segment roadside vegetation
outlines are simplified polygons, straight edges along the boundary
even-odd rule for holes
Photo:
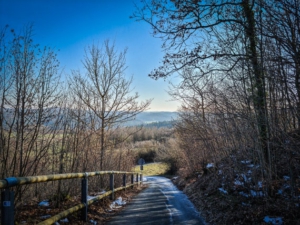
[[[142,152],[153,151],[162,144],[162,138],[171,137],[170,128],[158,128],[154,126],[145,130],[140,126],[126,126],[128,122],[134,120],[137,115],[147,109],[151,100],[140,102],[138,94],[133,92],[131,87],[132,79],[126,75],[126,50],[120,51],[115,48],[113,43],[106,41],[100,46],[92,45],[86,48],[86,54],[83,58],[83,66],[86,77],[74,68],[65,79],[61,78],[62,73],[57,56],[57,52],[54,48],[41,46],[34,42],[33,27],[29,24],[20,32],[8,26],[0,29],[0,141],[0,179],[11,177],[16,177],[104,170],[131,171],[136,164],[139,156]],[[16,217],[23,219],[22,210],[25,205],[31,205],[32,210],[41,201],[47,199],[51,202],[52,207],[65,208],[65,202],[76,203],[74,199],[80,192],[80,183],[76,180],[59,181],[15,187]],[[108,179],[100,177],[100,179],[92,179],[89,183],[89,190],[96,193],[108,187]],[[121,183],[121,179],[116,179],[116,186]],[[29,217],[32,221],[36,219]]]
[[[148,1],[142,0],[143,7],[137,8],[132,17],[150,24],[154,36],[162,39],[165,54],[161,65],[149,74],[153,79],[179,77],[181,82],[170,85],[170,95],[182,103],[177,119],[171,123],[155,123],[143,127],[137,126],[127,127],[123,125],[149,106],[151,100],[138,103],[138,96],[129,92],[131,80],[124,76],[126,50],[118,52],[108,40],[102,47],[90,46],[83,57],[87,78],[74,69],[65,84],[59,82],[60,72],[55,49],[40,47],[33,42],[32,27],[27,27],[21,36],[8,26],[0,31],[0,91],[1,97],[0,126],[0,178],[19,176],[103,170],[133,170],[139,158],[144,158],[147,163],[163,163],[145,165],[147,174],[157,174],[168,167],[169,173],[178,176],[174,181],[191,199],[209,224],[299,224],[300,220],[300,11],[300,0],[283,0],[279,1],[257,0],[200,1],[196,0]],[[41,199],[63,199],[57,196],[73,196],[78,192],[72,182],[54,182],[47,185],[26,186],[16,189],[16,202],[20,205],[34,198]],[[105,180],[94,180],[94,192],[106,186]],[[118,73],[106,73],[108,69]],[[107,60],[116,63],[107,65]]]
[[[142,0],[143,6],[137,8],[131,17],[150,25],[153,36],[162,39],[162,49],[165,54],[160,65],[148,75],[155,79],[170,79],[174,76],[181,78],[181,83],[171,84],[169,92],[174,98],[182,103],[178,119],[174,126],[175,145],[165,151],[165,158],[170,161],[180,176],[176,182],[195,202],[209,224],[299,224],[300,190],[300,81],[300,4],[299,0],[283,0],[279,1],[259,0],[183,1],[179,0],[165,1],[152,1]]]

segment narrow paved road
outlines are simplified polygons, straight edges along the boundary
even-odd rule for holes
[[[152,176],[154,177],[146,177],[147,181],[145,182],[150,186],[137,195],[133,200],[120,214],[115,217],[108,223],[109,225],[122,224],[128,224],[132,225],[139,224],[152,225],[177,224],[192,225],[196,224],[203,225],[204,223],[202,219],[192,203],[188,200],[187,196],[177,189],[169,179],[162,177]]]

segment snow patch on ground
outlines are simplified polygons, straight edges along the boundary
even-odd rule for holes
[[[246,203],[242,202],[242,205],[248,207],[252,206],[248,203]]]
[[[59,221],[63,223],[68,223],[70,221],[66,218],[63,219]]]
[[[208,163],[206,167],[208,169],[209,168],[213,168],[214,166],[215,168],[214,163]]]
[[[239,193],[239,194],[247,198],[250,196],[246,193],[242,191],[240,192]]]
[[[88,201],[97,197],[98,196],[89,196],[88,194],[87,199]]]
[[[43,219],[46,219],[51,217],[51,215],[44,215],[39,218]]]
[[[49,205],[49,200],[44,200],[37,205],[39,206],[48,207]]]
[[[252,197],[262,197],[266,195],[261,191],[258,191],[250,190],[250,193]]]
[[[104,191],[93,193],[93,195],[92,196],[88,195],[87,194],[87,199],[88,201],[97,197],[106,193],[106,191],[102,190]]]
[[[267,224],[278,225],[282,225],[283,223],[283,221],[281,217],[273,217],[265,216],[264,218],[264,222],[269,223]]]
[[[222,188],[218,188],[219,191],[225,194],[228,194],[228,192]]]
[[[97,225],[97,222],[93,220],[90,220],[89,222],[94,225]]]
[[[243,186],[244,184],[245,183],[238,180],[236,180],[235,179],[234,184],[238,186]]]
[[[126,201],[124,201],[123,202],[122,197],[120,197],[118,198],[110,204],[110,209],[113,209],[111,210],[115,209],[120,208],[124,205],[126,205]]]

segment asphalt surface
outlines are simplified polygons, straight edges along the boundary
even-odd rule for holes
[[[154,177],[146,177],[147,181],[145,183],[150,186],[134,197],[130,204],[127,205],[125,209],[121,212],[108,223],[110,225],[119,225],[128,224],[132,225],[139,224],[152,225],[176,224],[193,225],[197,224],[201,225],[205,224],[197,211],[193,205],[188,199],[187,196],[177,189],[169,179],[162,177],[152,176]]]

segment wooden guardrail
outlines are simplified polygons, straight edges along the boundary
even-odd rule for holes
[[[114,197],[114,193],[132,186],[136,184],[142,183],[142,174],[140,173],[121,171],[95,171],[97,172],[74,173],[61,174],[47,175],[36,176],[22,177],[11,177],[1,180],[0,181],[0,189],[4,189],[1,193],[1,225],[14,225],[14,192],[9,189],[12,187],[28,184],[38,183],[58,180],[71,179],[82,178],[81,189],[81,203],[54,216],[38,224],[47,225],[52,224],[61,219],[79,210],[83,211],[82,212],[82,220],[87,222],[87,210],[89,205],[105,197],[110,196],[113,201]],[[89,200],[88,199],[88,177],[96,176],[106,174],[110,174],[110,190],[101,195],[95,197]],[[114,174],[123,174],[123,186],[115,189],[114,186]],[[127,184],[126,180],[127,174],[131,174],[131,183]],[[134,175],[136,175],[136,179],[134,179]]]

